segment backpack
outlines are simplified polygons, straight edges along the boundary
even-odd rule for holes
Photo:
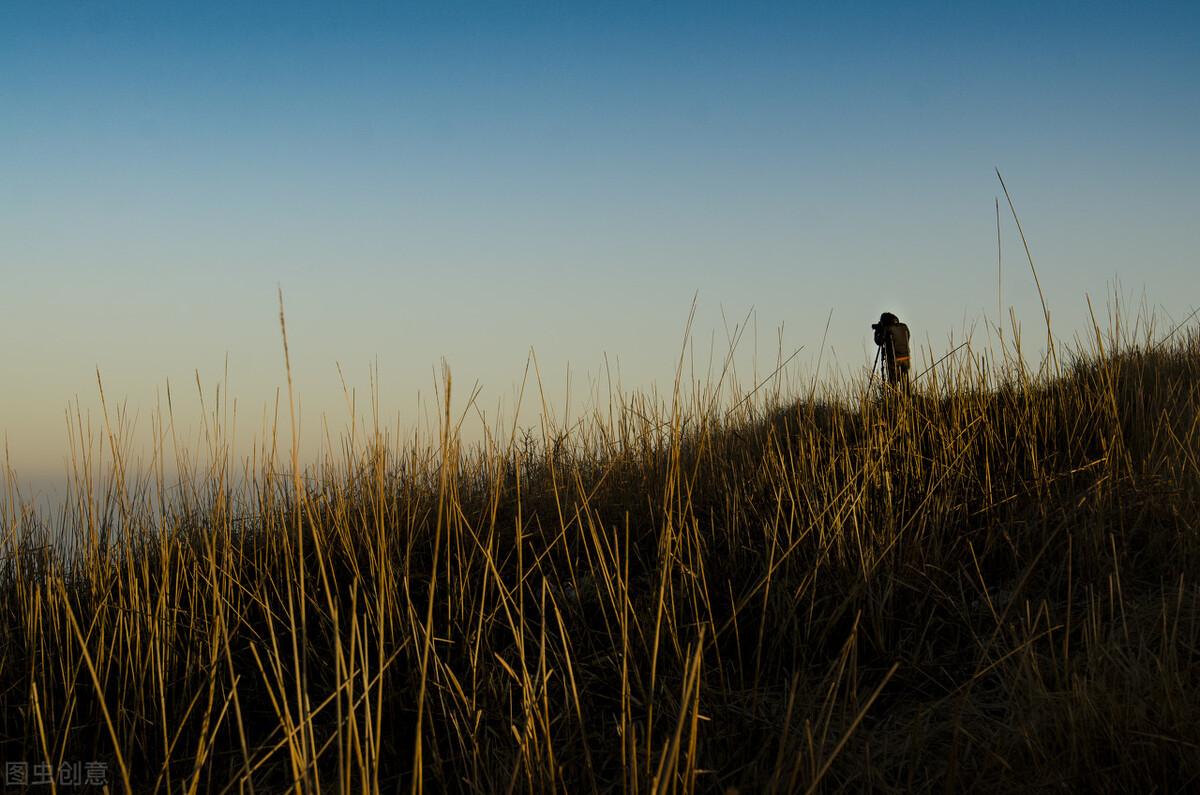
[[[902,367],[907,368],[910,360],[910,333],[906,324],[898,322],[881,328],[885,336],[885,341],[888,345],[887,351],[892,354]]]

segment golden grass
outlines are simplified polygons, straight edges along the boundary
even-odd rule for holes
[[[1097,338],[1051,377],[1030,373],[1015,354],[989,370],[967,351],[926,375],[908,400],[843,386],[793,402],[716,401],[719,386],[663,402],[627,395],[568,430],[544,421],[542,433],[461,446],[447,373],[439,439],[396,445],[376,420],[371,439],[347,438],[306,471],[295,457],[281,474],[272,437],[238,473],[217,408],[204,465],[179,454],[185,488],[171,493],[161,472],[169,435],[160,429],[155,478],[132,477],[119,420],[104,422],[109,461],[101,478],[82,421],[77,426],[73,491],[57,524],[14,502],[3,512],[0,758],[34,763],[105,761],[109,787],[123,792],[446,791],[1006,791],[1065,786],[1075,791],[1182,791],[1200,781],[1200,590],[1196,587],[1200,461],[1200,337],[1193,330],[1160,342]]]

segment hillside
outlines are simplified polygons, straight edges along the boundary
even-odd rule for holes
[[[965,366],[921,380],[910,398],[833,390],[818,399],[721,412],[694,401],[675,411],[624,398],[611,415],[566,431],[459,449],[449,421],[437,445],[350,449],[303,474],[269,461],[243,493],[225,485],[232,463],[213,465],[200,491],[162,510],[139,488],[82,489],[57,523],[10,506],[3,519],[0,757],[31,763],[98,762],[117,791],[286,791],[397,791],[418,784],[431,791],[1011,791],[1065,787],[1072,791],[1185,792],[1200,777],[1200,333],[1079,354],[1043,378],[1011,366],[1002,377]],[[43,543],[48,531],[73,533],[84,554],[65,559]]]

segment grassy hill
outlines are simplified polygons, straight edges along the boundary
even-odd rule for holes
[[[151,483],[82,483],[52,531],[71,533],[81,554],[66,557],[45,544],[47,519],[10,505],[5,514],[0,582],[0,758],[31,763],[99,762],[113,791],[562,791],[1019,791],[1187,791],[1200,782],[1200,335],[1181,333],[1164,342],[1093,347],[1039,377],[1010,362],[1002,372],[980,370],[971,360],[918,381],[911,398],[842,390],[784,405],[716,410],[702,399],[664,406],[626,397],[607,415],[573,429],[459,448],[449,415],[439,443],[350,445],[305,473],[267,459],[244,490],[228,485],[236,464],[217,456],[191,491],[160,506]]]

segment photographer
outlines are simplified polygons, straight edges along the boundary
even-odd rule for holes
[[[884,366],[884,376],[886,383],[907,393],[909,386],[910,350],[909,345],[910,335],[907,325],[900,322],[897,316],[891,313],[886,312],[881,314],[879,322],[871,326],[874,331],[874,342],[879,347]]]

